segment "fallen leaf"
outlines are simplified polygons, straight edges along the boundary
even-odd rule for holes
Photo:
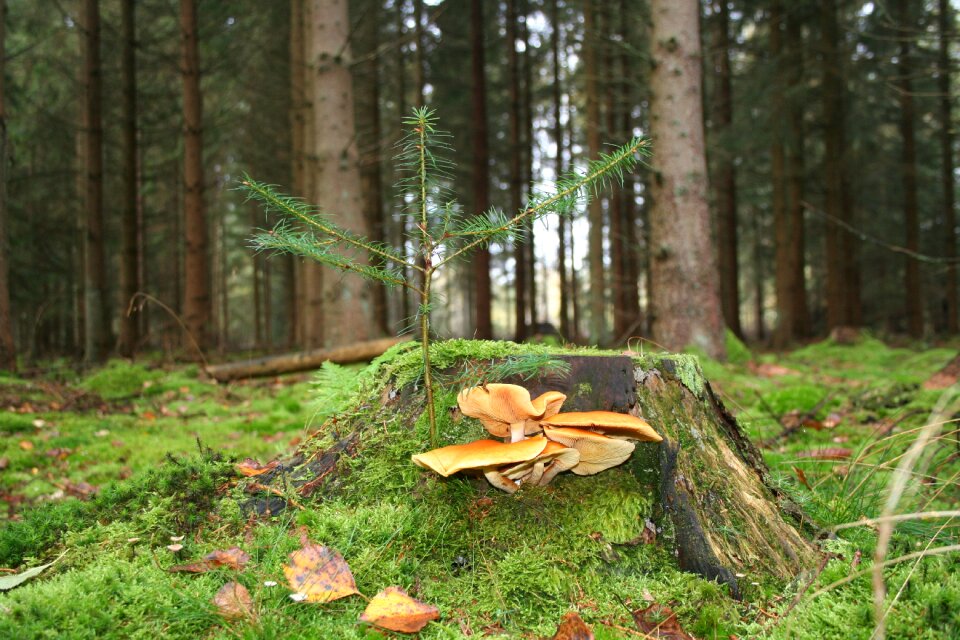
[[[157,417],[156,414],[150,411],[145,411],[141,416],[144,420],[151,421],[155,421]]]
[[[650,637],[665,640],[696,640],[684,631],[676,619],[676,613],[665,605],[654,603],[647,607],[632,612],[632,616],[636,625],[640,631]]]
[[[10,459],[5,456],[4,457],[0,457],[0,470],[4,470],[8,468],[9,464],[9,460]]]
[[[36,428],[43,428],[47,424],[45,420],[39,418],[32,421],[32,425]]]
[[[302,594],[305,600],[312,602],[329,602],[358,593],[354,579],[348,565],[340,553],[335,550],[325,546],[307,543],[301,549],[290,554],[290,564],[284,567],[284,572],[292,589],[298,594]]]
[[[793,469],[798,479],[807,489],[812,490],[812,488],[809,482],[803,469],[802,469],[793,465]]]
[[[437,607],[423,603],[411,597],[399,587],[392,586],[385,589],[372,598],[360,618],[362,622],[367,622],[388,630],[406,633],[415,633],[420,631],[428,622],[439,618],[439,611]]]
[[[828,429],[832,429],[839,425],[842,421],[843,417],[839,413],[831,412],[825,419],[823,422],[823,426]]]
[[[806,458],[824,460],[840,460],[849,458],[852,454],[852,449],[844,448],[832,447],[834,448],[826,448],[815,450],[804,451],[796,454],[797,458]]]
[[[254,613],[252,608],[253,604],[252,598],[248,590],[242,584],[232,581],[225,584],[217,593],[214,597],[213,601],[221,615],[226,618],[254,618]]]
[[[225,550],[216,550],[206,555],[202,560],[180,565],[176,565],[168,569],[169,572],[198,573],[204,573],[221,566],[226,566],[235,570],[240,570],[250,561],[250,556],[238,547],[232,547]],[[183,536],[174,537],[170,539],[174,541],[182,540]]]
[[[66,459],[72,452],[72,450],[68,448],[55,448],[46,451],[45,454],[48,457],[55,458],[61,460]]]
[[[68,494],[83,500],[89,499],[97,493],[99,492],[99,487],[95,486],[83,481],[78,482],[74,482],[67,480],[63,486],[63,490]]]
[[[34,446],[32,442],[25,440],[23,440],[19,442],[19,446],[22,450],[27,451],[31,451],[34,447]]]
[[[274,460],[264,465],[262,465],[257,461],[251,458],[247,458],[236,466],[238,472],[247,477],[257,476],[263,474],[272,470],[280,464],[279,460]]]
[[[30,579],[35,577],[57,562],[64,555],[62,554],[58,558],[51,562],[43,565],[26,570],[18,574],[4,576],[0,576],[0,591],[6,591],[16,587]]]
[[[765,377],[780,377],[788,375],[799,375],[798,371],[782,366],[770,363],[761,363],[757,365],[752,364],[748,365],[748,368],[758,375]]]
[[[110,434],[110,431],[106,429],[103,429],[99,430],[93,434],[96,437],[105,437]]]
[[[555,635],[553,636],[552,640],[594,640],[595,637],[592,631],[576,612],[569,612],[564,615]]]

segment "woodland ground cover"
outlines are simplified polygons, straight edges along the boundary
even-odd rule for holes
[[[815,596],[819,590],[870,567],[876,541],[875,526],[854,527],[820,543],[826,560],[812,584],[746,584],[743,603],[729,599],[723,587],[676,570],[658,545],[622,545],[637,532],[636,505],[617,503],[630,481],[628,473],[611,474],[603,485],[566,478],[548,490],[584,506],[560,511],[525,500],[479,498],[469,482],[443,482],[414,497],[406,480],[419,473],[404,456],[425,442],[425,423],[382,447],[396,455],[392,461],[367,461],[338,497],[263,519],[248,518],[234,489],[236,463],[247,457],[268,461],[315,431],[331,428],[326,418],[338,409],[353,411],[358,368],[325,366],[319,387],[303,377],[218,386],[198,380],[196,368],[115,363],[85,376],[56,365],[40,377],[0,379],[2,445],[0,491],[7,507],[0,535],[0,566],[16,571],[60,559],[41,575],[0,596],[0,637],[23,637],[366,637],[376,632],[355,622],[365,603],[359,597],[322,605],[292,602],[281,569],[304,534],[343,553],[367,597],[394,583],[441,609],[442,619],[427,626],[421,637],[456,638],[472,633],[506,637],[550,637],[564,612],[577,609],[599,638],[637,637],[630,612],[652,600],[672,607],[685,631],[699,638],[795,638],[870,637],[873,627],[872,591],[869,574]],[[752,354],[733,341],[730,364],[703,361],[704,371],[766,458],[775,478],[823,528],[880,515],[892,471],[944,392],[923,389],[920,384],[956,354],[957,344],[934,348],[892,347],[870,337],[853,346],[821,342],[784,354]],[[925,551],[929,553],[886,569],[889,638],[951,638],[960,633],[960,572],[955,554],[934,555],[931,550],[958,543],[957,519],[911,520],[897,526],[887,559]],[[899,513],[960,508],[958,444],[952,423],[929,446],[930,456],[897,509]],[[169,567],[236,545],[252,556],[242,571],[220,566],[202,574],[170,573]],[[236,579],[253,594],[249,617],[225,621],[211,598],[226,581]],[[457,503],[478,509],[478,519],[468,528],[440,527],[444,510]],[[598,529],[612,545],[583,545]],[[370,437],[387,439],[394,432],[385,424]]]

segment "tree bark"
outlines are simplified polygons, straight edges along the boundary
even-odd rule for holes
[[[554,120],[553,136],[556,147],[555,164],[555,180],[559,180],[565,173],[564,158],[565,146],[562,119],[562,99],[560,65],[560,24],[558,6],[558,0],[551,0],[550,7],[551,34],[550,40],[553,80],[551,89]],[[567,233],[568,219],[561,214],[558,218],[558,244],[557,257],[559,277],[559,320],[561,337],[565,340],[572,340],[570,313],[570,288],[567,263]]]
[[[184,151],[183,156],[184,240],[185,244],[183,316],[185,327],[202,350],[211,345],[212,310],[211,277],[207,220],[204,194],[202,97],[200,86],[196,0],[180,0],[181,64],[183,92]],[[185,337],[183,344],[188,347],[192,342]]]
[[[950,39],[953,34],[953,14],[951,10],[949,0],[939,0],[939,10],[938,23],[939,28],[938,67],[938,86],[940,94],[941,144],[942,165],[941,170],[941,180],[944,200],[943,204],[944,218],[943,225],[945,256],[949,261],[944,284],[945,292],[944,326],[948,334],[957,334],[960,330],[960,317],[958,317],[958,281],[956,260],[957,247],[955,195],[951,78],[951,64],[949,48]]]
[[[104,241],[103,187],[102,105],[101,101],[102,83],[100,57],[100,23],[99,0],[84,0],[83,9],[85,89],[84,94],[84,131],[85,135],[84,154],[85,190],[85,269],[84,273],[85,341],[84,357],[87,362],[101,362],[106,358],[109,348],[110,317],[106,303],[106,279]]]
[[[535,183],[533,154],[535,145],[535,135],[533,121],[533,67],[534,59],[529,32],[528,21],[530,17],[530,0],[521,0],[522,14],[523,18],[519,23],[519,36],[524,46],[523,65],[522,100],[523,160],[524,186],[523,207],[527,205],[528,195],[534,191]],[[535,230],[534,222],[530,220],[523,229],[528,290],[527,295],[529,321],[533,325],[535,334],[539,316],[538,307],[537,266]],[[547,313],[546,301],[544,303],[543,313]]]
[[[713,25],[713,67],[716,77],[715,94],[711,103],[715,142],[713,146],[715,172],[714,179],[717,214],[717,239],[723,315],[727,327],[739,337],[743,337],[739,308],[739,286],[736,176],[732,151],[725,146],[730,144],[730,132],[733,116],[732,89],[732,74],[730,60],[729,11],[727,0],[716,0],[713,4],[714,8]]]
[[[824,143],[823,179],[825,192],[824,208],[827,218],[825,227],[826,305],[827,329],[856,324],[857,310],[853,309],[851,303],[858,299],[858,284],[850,279],[856,273],[851,267],[850,243],[849,234],[841,224],[852,222],[844,192],[847,186],[844,176],[846,160],[844,90],[844,67],[839,50],[836,0],[820,0],[821,31],[821,55]]]
[[[470,30],[472,87],[471,91],[473,147],[473,209],[479,215],[489,210],[489,154],[487,136],[486,88],[485,67],[483,7],[482,0],[471,0],[471,26]],[[486,246],[476,250],[474,254],[475,314],[475,337],[481,339],[492,339],[490,260],[490,252]]]
[[[137,100],[135,21],[135,0],[123,0],[121,6],[122,58],[123,113],[122,134],[123,182],[122,255],[120,274],[120,329],[117,348],[118,353],[125,357],[132,357],[139,341],[139,318],[126,312],[136,292],[142,289],[139,276],[140,258],[140,237],[138,209],[139,198],[138,187]]]
[[[639,241],[637,235],[637,209],[634,190],[635,176],[629,174],[624,176],[624,182],[622,190],[622,203],[624,259],[625,271],[624,306],[630,334],[636,334],[641,328],[643,319],[641,314],[639,290],[640,269],[639,264]],[[621,40],[620,59],[622,74],[620,85],[620,132],[623,137],[621,143],[633,136],[634,124],[632,113],[633,105],[639,102],[633,95],[634,82],[631,70],[633,66],[627,45],[637,39],[630,27],[632,12],[627,0],[620,0],[620,36]],[[625,337],[621,333],[618,338]]]
[[[509,193],[509,208],[508,215],[515,215],[522,208],[523,173],[521,162],[523,140],[521,134],[520,74],[519,59],[516,48],[518,15],[516,4],[518,0],[507,0],[506,23],[506,45],[509,107],[508,116],[508,140],[510,158]],[[514,282],[515,295],[514,316],[515,327],[514,338],[516,342],[523,342],[527,336],[527,299],[528,285],[526,249],[526,229],[515,233],[513,248],[515,264],[514,273],[515,277]]]
[[[380,2],[376,0],[366,0],[357,4],[360,11],[355,22],[354,40],[357,44],[357,56],[359,60],[353,70],[356,89],[356,113],[364,216],[370,232],[370,239],[380,244],[386,240],[384,213],[381,185],[381,129],[380,125],[379,58],[376,51],[379,43]],[[383,334],[392,333],[387,312],[387,291],[385,285],[373,283],[371,289],[373,316],[378,330]],[[383,266],[383,260],[371,260],[378,266]]]
[[[653,205],[650,216],[653,290],[651,301],[653,334],[656,341],[670,349],[680,349],[692,344],[714,358],[725,358],[725,344],[716,256],[711,238],[709,209],[706,196],[707,186],[701,92],[701,71],[699,29],[699,6],[695,0],[656,0],[652,3],[654,68],[651,77],[651,131],[655,150],[654,165]]]
[[[607,195],[611,273],[610,281],[613,322],[613,341],[627,334],[633,320],[628,314],[627,290],[630,285],[627,276],[626,255],[627,251],[624,215],[625,185],[612,182]],[[627,69],[623,67],[617,70],[622,58],[612,50],[617,44],[617,28],[613,5],[609,4],[602,13],[605,45],[603,54],[606,138],[619,144],[624,142],[625,135],[621,128],[622,97],[620,88]]]
[[[306,100],[305,89],[306,79],[305,42],[305,17],[304,0],[290,0],[290,26],[289,45],[291,98],[290,103],[291,151],[291,188],[294,196],[303,197],[307,196],[306,179],[305,136],[306,130]],[[288,336],[287,345],[291,348],[296,343],[304,344],[302,318],[303,304],[302,264],[290,257],[286,265],[287,274],[286,293]]]
[[[605,276],[603,242],[604,220],[601,198],[591,198],[588,207],[589,232],[588,239],[589,274],[589,306],[590,312],[589,339],[593,344],[602,344],[606,337],[606,323],[605,319],[606,303]],[[597,45],[598,37],[596,21],[597,6],[595,0],[585,0],[584,9],[584,36],[583,51],[585,84],[587,149],[591,159],[597,158],[601,151],[600,142],[600,112],[598,78]]]
[[[353,233],[369,237],[370,231],[365,219],[355,213],[362,210],[361,183],[354,116],[353,88],[350,71],[351,58],[350,27],[346,0],[312,0],[313,14],[310,24],[309,59],[313,65],[314,85],[312,89],[314,137],[312,141],[318,168],[314,176],[312,201],[321,211],[328,212],[334,222]],[[325,268],[323,274],[323,345],[328,347],[371,339],[380,333],[373,318],[374,309],[369,286],[356,276],[340,274]]]
[[[919,252],[919,209],[917,199],[916,143],[914,128],[914,110],[912,90],[912,54],[910,41],[914,34],[913,23],[910,16],[908,0],[898,0],[897,6],[899,33],[898,91],[901,116],[902,158],[902,171],[904,195],[904,228],[907,249],[915,253]],[[920,266],[917,260],[907,255],[905,266],[905,297],[909,334],[916,339],[922,337],[924,331],[923,302]]]
[[[5,26],[7,6],[5,0],[0,0],[0,370],[16,371],[17,367],[15,346],[13,338],[13,326],[10,307],[9,270],[8,214],[6,181],[7,177],[7,131],[5,81],[6,31]]]

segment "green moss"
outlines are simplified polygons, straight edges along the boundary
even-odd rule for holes
[[[739,366],[745,365],[753,359],[753,355],[749,348],[731,331],[728,328],[725,332],[725,343],[727,355],[727,362],[732,365]]]
[[[162,372],[148,370],[145,366],[121,360],[112,360],[106,365],[84,379],[80,384],[81,388],[98,394],[106,399],[119,399],[138,395],[143,391],[145,382],[152,382],[161,376]]]

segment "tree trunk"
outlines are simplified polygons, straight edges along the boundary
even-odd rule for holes
[[[958,317],[958,283],[956,259],[957,255],[957,244],[955,202],[951,76],[951,65],[949,49],[950,39],[953,35],[953,15],[948,0],[939,0],[939,13],[938,86],[940,94],[940,132],[942,162],[941,177],[944,201],[943,205],[944,219],[943,225],[945,256],[950,262],[947,266],[944,285],[945,291],[944,325],[947,333],[952,335],[960,332],[960,317]]]
[[[642,330],[642,317],[640,305],[639,288],[640,271],[639,262],[639,241],[637,235],[637,208],[635,198],[635,176],[627,174],[624,178],[622,193],[623,238],[625,270],[624,307],[630,334],[634,335]],[[633,136],[634,124],[632,113],[633,106],[638,102],[633,95],[632,65],[628,45],[636,40],[630,26],[631,12],[627,0],[620,0],[620,36],[621,40],[620,59],[622,74],[620,85],[620,131],[622,136],[621,143]],[[617,338],[623,338],[622,334]]]
[[[104,241],[103,189],[102,107],[101,102],[102,73],[100,61],[100,23],[99,0],[84,0],[83,9],[85,89],[84,94],[84,131],[85,135],[84,154],[85,188],[85,291],[85,360],[89,362],[101,362],[106,358],[109,348],[110,317],[106,303],[106,279]]]
[[[524,191],[523,206],[527,206],[528,195],[534,191],[535,183],[533,154],[535,145],[535,134],[533,126],[533,56],[528,24],[530,17],[530,0],[521,0],[523,20],[519,21],[519,36],[524,46],[522,94],[523,165],[524,177]],[[523,228],[524,244],[528,290],[527,295],[529,320],[535,328],[538,321],[537,267],[535,229],[534,221],[530,220]],[[545,301],[544,302],[543,313],[548,313]]]
[[[558,0],[550,0],[550,14],[551,30],[550,41],[553,79],[551,89],[554,120],[553,136],[556,147],[555,164],[555,180],[559,180],[565,173],[564,156],[565,149],[562,116],[562,100],[560,66],[560,26],[558,6]],[[558,218],[558,234],[557,267],[559,274],[559,307],[558,311],[561,337],[565,340],[572,340],[570,313],[570,288],[567,261],[567,232],[568,218],[561,214]]]
[[[534,395],[554,389],[567,395],[563,411],[606,410],[642,416],[665,438],[660,444],[638,443],[631,459],[595,478],[579,478],[567,473],[556,478],[547,491],[523,487],[511,497],[500,493],[480,479],[458,490],[458,505],[449,504],[450,527],[468,527],[476,500],[462,500],[462,491],[474,491],[495,509],[500,501],[532,509],[539,517],[517,520],[517,539],[524,539],[545,521],[560,521],[558,509],[581,513],[590,507],[590,482],[616,488],[618,502],[646,505],[630,518],[646,531],[645,542],[662,545],[680,568],[726,584],[735,598],[740,596],[740,578],[787,580],[816,565],[817,552],[797,531],[806,524],[802,511],[774,485],[763,459],[712,390],[692,356],[660,356],[643,358],[557,355],[571,366],[566,377],[546,376],[529,380],[503,380],[523,385]],[[371,389],[367,406],[376,405],[373,415],[360,409],[336,418],[340,441],[319,454],[314,443],[306,443],[281,468],[256,477],[246,490],[253,496],[245,506],[252,511],[277,513],[287,506],[282,496],[296,491],[297,499],[317,499],[334,492],[341,496],[351,494],[350,468],[359,473],[350,459],[361,457],[370,461],[397,455],[382,448],[384,440],[365,436],[378,424],[412,425],[424,410],[423,395],[410,386],[395,389],[389,379],[380,387]],[[444,479],[425,473],[416,475],[416,486],[434,499],[444,501],[454,494],[443,489]],[[477,367],[467,351],[451,370],[453,374]],[[604,543],[640,544],[638,539],[605,539]],[[474,439],[483,431],[478,425],[475,431],[460,436],[462,442]],[[504,347],[504,357],[523,353],[522,347]],[[578,501],[563,497],[576,490]]]
[[[196,0],[180,0],[181,66],[183,89],[184,151],[183,155],[184,213],[184,239],[185,243],[183,316],[186,329],[202,350],[211,344],[211,324],[212,316],[211,277],[207,221],[204,196],[202,96],[200,88]],[[193,343],[186,337],[183,346],[188,347]]]
[[[6,181],[7,175],[7,130],[5,85],[4,76],[5,72],[6,40],[5,22],[6,18],[6,0],[0,0],[0,370],[9,371],[16,371],[17,367],[15,347],[13,337],[13,324],[10,309],[9,268],[8,215]]]
[[[713,29],[713,67],[716,77],[715,94],[711,102],[714,143],[713,147],[715,172],[714,182],[717,212],[717,239],[723,315],[727,327],[739,337],[743,337],[740,319],[739,300],[739,287],[736,178],[733,154],[726,146],[730,144],[730,132],[733,116],[732,89],[732,74],[730,61],[729,8],[726,0],[716,0],[714,4]]]
[[[123,108],[123,135],[122,140],[123,178],[122,256],[120,272],[120,329],[117,348],[118,353],[125,357],[132,357],[139,341],[139,319],[133,314],[128,314],[127,310],[135,294],[142,288],[139,276],[140,257],[138,204],[139,200],[138,185],[137,103],[134,0],[123,0],[121,7]]]
[[[589,231],[588,240],[589,274],[589,305],[590,311],[589,340],[594,344],[602,344],[606,338],[605,305],[605,275],[603,241],[604,219],[601,198],[591,198],[588,207]],[[587,149],[590,159],[597,158],[602,150],[600,146],[600,114],[597,53],[598,35],[596,21],[597,6],[595,0],[586,0],[584,6],[584,36],[583,51],[585,84]]]
[[[322,211],[328,212],[334,222],[353,233],[369,237],[371,231],[362,216],[355,215],[362,209],[359,161],[355,138],[353,90],[350,71],[351,56],[350,31],[346,0],[312,0],[313,14],[310,24],[309,59],[313,65],[314,85],[312,89],[314,137],[311,141],[318,165],[313,180],[312,202]],[[325,267],[323,275],[323,346],[335,346],[370,339],[379,333],[373,318],[373,305],[369,286],[356,276],[338,274]]]
[[[805,240],[803,191],[805,168],[804,97],[791,96],[786,102],[788,126],[786,141],[787,218],[791,240],[787,246],[788,278],[787,296],[790,308],[790,338],[805,338],[809,333],[809,314],[806,301],[805,270]],[[787,16],[784,39],[787,68],[785,74],[789,86],[795,91],[803,84],[803,49],[801,21],[795,10]]]
[[[379,40],[380,0],[367,0],[358,4],[359,12],[355,25],[354,40],[357,44],[358,61],[353,70],[356,89],[356,113],[364,216],[370,232],[370,239],[381,244],[386,238],[381,186],[382,180],[381,175],[379,69],[379,58],[377,51]],[[371,284],[371,290],[373,315],[378,331],[383,334],[392,333],[387,312],[387,290],[383,284]],[[382,260],[371,260],[378,266],[384,266]]]
[[[291,98],[290,103],[291,150],[291,188],[294,196],[305,197],[308,192],[306,188],[306,167],[305,144],[306,122],[306,99],[305,88],[306,84],[305,37],[305,15],[304,0],[290,0],[290,26],[289,45]],[[286,294],[288,335],[287,344],[289,348],[298,343],[304,344],[302,318],[303,309],[302,270],[300,263],[291,256],[286,258],[287,279],[286,284]]]
[[[471,91],[473,147],[473,210],[479,215],[489,210],[489,155],[487,133],[486,93],[483,8],[482,0],[471,0],[471,26],[470,30],[471,50],[471,66],[472,86]],[[473,261],[474,267],[475,301],[475,337],[482,339],[492,338],[491,305],[490,252],[486,246],[475,250]]]
[[[824,144],[823,176],[825,193],[824,208],[827,218],[825,228],[826,302],[827,329],[854,324],[857,311],[851,308],[851,302],[858,298],[855,289],[859,286],[849,278],[853,273],[850,267],[848,232],[842,225],[851,221],[844,194],[846,183],[844,178],[846,146],[845,142],[844,73],[839,47],[836,0],[820,0],[821,29],[821,49]]]
[[[919,212],[917,196],[916,144],[914,130],[914,111],[912,90],[912,55],[910,42],[914,34],[913,22],[910,18],[908,0],[899,0],[897,6],[899,33],[898,95],[900,104],[902,148],[902,169],[904,196],[904,220],[906,248],[913,253],[919,253]],[[907,255],[905,266],[905,290],[908,330],[913,338],[922,338],[924,329],[922,285],[919,262]]]
[[[522,208],[523,174],[521,162],[523,140],[521,134],[520,76],[519,59],[516,48],[518,15],[516,5],[518,0],[507,0],[506,23],[506,45],[509,106],[507,143],[509,147],[510,161],[508,215],[515,215]],[[523,342],[527,336],[527,300],[528,284],[526,250],[526,229],[515,234],[513,245],[515,265],[514,271],[515,277],[514,283],[515,293],[514,318],[515,325],[514,338],[516,342]]]
[[[725,357],[725,341],[715,254],[710,231],[710,213],[706,197],[707,187],[701,93],[701,72],[698,3],[693,0],[655,0],[652,5],[653,28],[652,39],[655,64],[651,77],[651,131],[655,153],[654,162],[653,208],[650,213],[653,290],[651,301],[653,336],[656,341],[670,349],[681,349],[692,344],[716,359]]]
[[[608,209],[611,274],[610,280],[613,323],[613,340],[619,340],[628,333],[633,320],[629,315],[627,299],[627,290],[630,285],[627,276],[626,255],[627,251],[624,215],[625,185],[612,182],[608,194]],[[613,5],[606,6],[602,13],[604,39],[606,43],[603,54],[606,138],[620,144],[624,142],[625,134],[621,129],[622,120],[621,115],[622,104],[620,86],[627,71],[626,67],[616,69],[621,60],[619,55],[615,56],[613,49],[617,40],[617,33]]]

